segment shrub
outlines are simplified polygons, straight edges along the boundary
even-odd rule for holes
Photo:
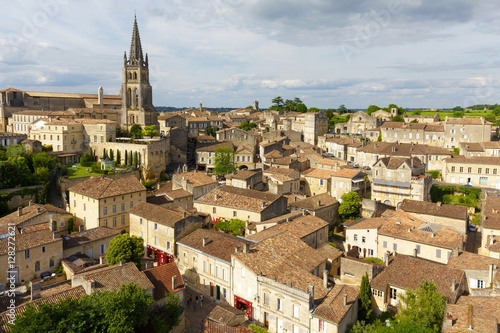
[[[264,328],[254,324],[250,324],[248,327],[255,333],[269,333],[267,332],[269,331]]]

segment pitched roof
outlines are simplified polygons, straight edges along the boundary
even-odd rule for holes
[[[246,238],[252,240],[257,241],[261,241],[269,238],[279,234],[287,232],[301,239],[329,225],[327,222],[315,216],[309,215],[304,215],[306,216],[301,216],[292,220],[278,224],[255,234],[247,236]]]
[[[184,217],[183,215],[173,210],[169,209],[156,205],[151,204],[146,202],[140,202],[129,210],[129,214],[132,214],[146,219],[150,221],[156,222],[169,227],[174,227],[175,223],[183,219]]]
[[[106,198],[114,196],[146,191],[146,189],[135,176],[129,176],[127,177],[118,178],[100,177],[90,177],[89,179],[71,187],[69,191],[96,199]]]
[[[34,227],[40,230],[34,230],[27,232],[19,233],[16,229],[15,242],[15,251],[17,252],[29,249],[40,246],[47,245],[52,243],[61,242],[61,252],[62,250],[62,239],[56,234],[49,229],[48,223],[43,223]],[[9,245],[12,246],[13,243],[9,244],[9,238],[7,237],[5,238],[0,238],[0,255],[4,255],[8,253],[9,249]]]
[[[345,316],[358,299],[359,295],[359,287],[348,285],[335,285],[332,289],[316,308],[313,316],[337,325],[341,323]],[[344,306],[344,297],[347,296],[347,304]]]
[[[239,252],[232,255],[239,260],[247,267],[257,275],[261,274],[266,277],[281,283],[306,292],[311,284],[315,286],[315,299],[321,299],[326,295],[327,291],[323,286],[322,279],[310,273],[312,271],[328,258],[309,246],[294,235],[288,231],[266,239],[251,247],[249,253]]]
[[[3,230],[3,229],[7,230],[7,226],[13,224],[18,225],[24,222],[27,222],[35,217],[40,216],[47,213],[54,213],[61,214],[72,215],[72,214],[62,209],[49,204],[41,205],[43,204],[31,204],[21,208],[16,211],[5,216],[0,219],[0,234]],[[46,221],[49,221],[48,214]]]
[[[222,305],[216,305],[212,311],[208,314],[208,319],[218,322],[218,323],[227,325],[231,323],[235,317],[244,316],[244,313],[240,310],[236,309],[236,308],[229,305],[224,305],[220,304]]]
[[[485,207],[484,207],[482,219],[482,224],[483,228],[494,229],[500,229],[500,197],[494,197],[488,196],[486,199]]]
[[[144,290],[153,289],[154,287],[150,280],[138,269],[134,263],[128,262],[130,263],[119,264],[103,268],[87,273],[82,273],[74,276],[82,277],[88,281],[95,280],[95,285],[94,290],[99,291],[117,290],[124,284],[134,283]]]
[[[54,304],[58,303],[67,298],[76,299],[82,298],[86,294],[84,289],[82,286],[78,286],[61,292],[48,297],[40,298],[20,305],[16,305],[14,310],[17,318],[26,310],[28,305],[35,307],[37,310],[41,305],[48,304]],[[9,316],[10,310],[4,312],[0,314],[0,327],[3,331],[7,332],[11,330],[7,324],[11,318]]]
[[[446,117],[445,122],[445,124],[449,124],[468,125],[476,125],[491,124],[490,122],[486,121],[485,121],[483,117],[468,117],[458,118]]]
[[[321,169],[310,168],[310,169],[305,170],[303,173],[304,176],[308,177],[324,179],[328,179],[332,176],[336,175],[336,173],[337,171]]]
[[[384,157],[379,159],[384,166],[388,169],[392,169],[394,170],[398,169],[401,165],[405,163],[409,166],[415,167],[419,167],[423,165],[420,159],[416,157],[411,158],[397,157],[390,156],[388,157]],[[413,160],[413,165],[412,163]]]
[[[388,266],[371,281],[372,288],[379,290],[385,291],[389,285],[404,289],[417,289],[423,280],[435,283],[439,292],[450,300],[455,300],[457,297],[457,293],[460,288],[456,288],[453,292],[451,289],[452,281],[458,284],[464,279],[465,274],[462,270],[450,268],[445,265],[415,257],[398,254],[389,266]]]
[[[334,205],[338,203],[338,200],[327,193],[323,193],[318,195],[309,197],[302,200],[289,203],[289,206],[293,207],[297,207],[310,210],[314,210],[318,209],[322,207]]]
[[[196,149],[196,152],[214,152],[219,148],[229,148],[234,149],[235,146],[234,145],[231,141],[224,141],[226,142],[217,143],[209,145],[202,147]]]
[[[463,206],[451,205],[445,204],[420,201],[412,200],[408,199],[404,199],[399,208],[400,209],[410,213],[414,213],[444,217],[456,219],[466,220],[468,215],[467,207]]]
[[[462,155],[458,155],[453,157],[444,159],[445,163],[454,163],[475,164],[481,164],[500,165],[500,157],[496,156],[477,156],[469,157],[469,158]]]
[[[178,179],[184,179],[188,181],[193,187],[205,186],[206,185],[215,184],[218,182],[203,172],[193,171],[189,171],[191,172],[174,173],[173,178]]]
[[[252,244],[250,241],[218,231],[205,229],[197,229],[177,242],[177,244],[181,244],[197,250],[230,263],[231,255],[236,247],[243,248],[247,244]],[[203,246],[203,241],[205,237],[205,246]]]
[[[386,214],[386,222],[378,229],[378,234],[411,241],[424,244],[430,244],[436,246],[450,249],[454,249],[456,247],[461,248],[464,241],[465,235],[449,227],[438,226],[429,224],[420,219],[400,210],[392,212]],[[426,230],[431,229],[431,231]]]
[[[447,304],[445,311],[445,323],[442,332],[445,333],[460,333],[465,332],[488,333],[496,333],[499,331],[500,319],[500,301],[499,297],[461,296],[457,303],[458,304]],[[452,326],[446,325],[447,315],[449,315],[452,322]]]
[[[384,217],[376,217],[372,218],[364,219],[364,218],[356,220],[350,223],[344,225],[344,226],[347,230],[351,230],[351,229],[355,230],[372,229],[378,229],[386,222],[386,218]]]
[[[197,199],[195,203],[209,204],[212,205],[221,206],[260,212],[265,209],[271,204],[280,198],[282,196],[273,194],[267,192],[263,192],[251,189],[246,189],[225,185],[224,185],[217,188]]]
[[[92,242],[97,240],[116,236],[121,232],[118,230],[112,229],[108,227],[104,227],[99,227],[67,235],[62,236],[63,242],[63,248],[64,250]]]
[[[490,264],[494,264],[496,267],[500,267],[500,259],[493,258],[465,251],[458,254],[458,256],[451,255],[448,262],[447,267],[465,270],[481,270],[486,271],[490,269]]]
[[[151,282],[154,286],[154,290],[153,295],[155,300],[159,300],[164,298],[167,293],[172,293],[177,292],[184,289],[185,285],[182,277],[175,262],[171,262],[166,264],[154,267],[143,271],[146,276]],[[175,276],[176,285],[175,290],[173,284],[173,279]]]

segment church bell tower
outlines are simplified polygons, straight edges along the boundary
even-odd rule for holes
[[[121,96],[122,96],[122,117],[121,121],[122,127],[129,128],[134,124],[138,124],[142,126],[149,125],[157,125],[157,114],[152,101],[152,88],[149,82],[149,66],[147,53],[143,54],[139,31],[136,17],[134,15],[134,21],[129,57],[127,58],[126,50],[124,54],[122,76]]]

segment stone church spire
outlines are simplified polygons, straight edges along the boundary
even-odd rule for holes
[[[136,17],[134,14],[134,20],[132,36],[129,57],[129,64],[132,65],[145,65],[142,48],[139,31]]]

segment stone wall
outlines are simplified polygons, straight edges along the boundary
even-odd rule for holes
[[[340,271],[341,278],[343,281],[358,282],[360,283],[363,276],[367,273],[370,281],[383,270],[383,266],[378,265],[364,261],[365,260],[355,258],[347,257],[341,257]]]

